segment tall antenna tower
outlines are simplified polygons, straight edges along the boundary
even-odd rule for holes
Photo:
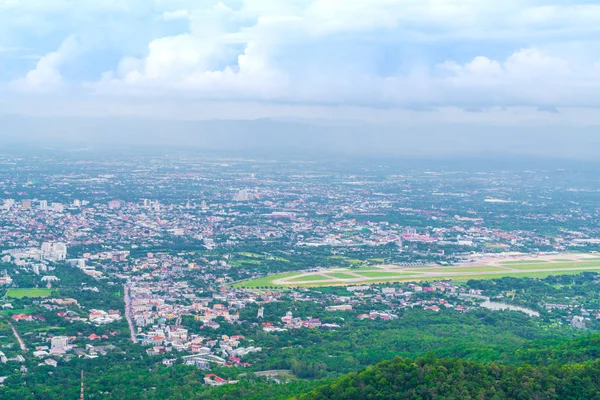
[[[85,371],[81,370],[81,381],[80,396],[80,400],[84,400],[84,372]]]

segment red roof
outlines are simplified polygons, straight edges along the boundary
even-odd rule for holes
[[[91,340],[93,340],[100,339],[101,337],[95,334],[92,334],[87,337]]]

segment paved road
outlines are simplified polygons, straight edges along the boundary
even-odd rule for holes
[[[125,311],[125,315],[129,326],[130,334],[132,342],[136,343],[135,334],[135,333],[133,325],[131,318],[131,306],[130,302],[129,289],[127,285],[124,285],[124,291]]]

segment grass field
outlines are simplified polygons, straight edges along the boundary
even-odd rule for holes
[[[432,268],[411,268],[411,273],[414,269],[414,273],[432,272],[439,273],[446,273],[450,272],[454,273],[459,272],[469,273],[488,272],[501,272],[506,270],[500,267],[486,266],[478,266],[476,267],[454,267]]]
[[[520,264],[533,264],[542,263],[546,263],[549,261],[543,260],[517,260],[513,261],[505,261],[498,263],[503,265]]]
[[[344,279],[350,279],[357,278],[353,275],[348,274],[344,273],[328,273],[325,275],[330,276],[335,278]]]
[[[331,279],[325,276],[319,275],[307,275],[309,276],[304,276],[293,279],[297,282],[301,282],[320,281],[330,281]]]
[[[427,281],[452,280],[458,282],[481,279],[491,279],[503,277],[531,277],[542,278],[551,275],[561,275],[578,274],[582,272],[600,272],[600,261],[587,260],[578,262],[573,261],[567,262],[538,262],[541,260],[533,260],[529,263],[521,262],[503,266],[469,266],[449,267],[375,268],[356,268],[348,269],[338,268],[330,272],[325,271],[308,275],[303,272],[281,274],[237,284],[237,286],[253,287],[268,286],[286,287],[305,286],[309,287],[326,286],[368,284],[403,281]],[[351,273],[365,277],[362,279],[348,273]]]
[[[27,288],[12,288],[8,290],[5,296],[6,297],[19,299],[25,297],[33,298],[40,297],[47,297],[51,295],[53,289],[41,288],[38,289],[34,288],[25,289]]]
[[[598,261],[588,261],[576,262],[572,261],[568,262],[555,262],[542,265],[530,264],[523,264],[510,266],[510,268],[517,269],[548,269],[571,268],[581,268],[600,267],[600,260]]]
[[[415,275],[409,272],[406,273],[402,272],[390,272],[380,271],[378,272],[363,272],[357,273],[360,275],[366,277],[399,277],[408,276]]]
[[[239,282],[234,285],[236,287],[255,288],[259,288],[264,287],[273,286],[272,279],[280,279],[288,277],[297,276],[300,272],[292,272],[270,276],[254,279],[254,280]]]

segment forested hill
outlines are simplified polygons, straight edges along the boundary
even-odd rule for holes
[[[437,359],[433,357],[420,358],[416,360],[398,358],[383,362],[357,373],[351,373],[325,386],[315,389],[309,393],[298,397],[299,400],[374,399],[453,399],[459,400],[476,399],[520,399],[524,400],[541,399],[600,399],[600,360],[588,363],[536,368],[529,366],[504,366],[493,364],[483,364],[457,359]]]

